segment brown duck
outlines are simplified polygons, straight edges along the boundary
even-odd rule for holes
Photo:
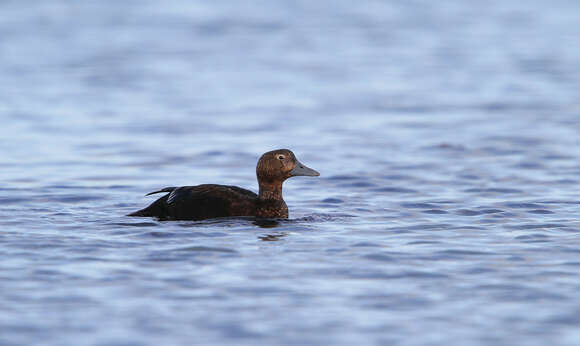
[[[157,217],[162,219],[179,220],[198,220],[222,217],[245,216],[254,216],[260,218],[288,218],[288,208],[282,197],[282,185],[285,180],[294,176],[320,176],[318,172],[304,165],[297,160],[293,152],[287,149],[280,149],[265,153],[260,158],[257,164],[256,171],[259,188],[259,195],[251,191],[235,186],[208,184],[194,186],[170,187],[147,194],[168,193],[145,208],[130,214],[127,216]]]

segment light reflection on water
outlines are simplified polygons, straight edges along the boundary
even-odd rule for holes
[[[516,1],[426,3],[422,2],[298,2],[206,3],[176,0],[164,2],[2,3],[0,71],[0,182],[0,312],[0,344],[103,344],[506,344],[579,344],[579,215],[580,143],[578,45],[580,12],[575,2],[531,2],[524,7]],[[129,218],[123,216],[153,201],[143,194],[165,186],[224,183],[256,190],[255,163],[262,152],[281,147],[292,148],[300,159],[321,173],[317,179],[293,178],[284,185],[291,220],[260,222],[250,218],[179,222]]]

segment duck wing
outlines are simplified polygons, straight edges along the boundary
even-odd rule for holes
[[[221,217],[238,216],[252,216],[255,212],[255,202],[257,199],[257,195],[251,191],[234,186],[219,185],[211,184],[206,184],[202,185],[180,187],[171,191],[166,200],[169,217],[173,219],[198,220]]]
[[[152,216],[164,219],[183,220],[199,220],[211,218],[235,216],[251,216],[255,215],[255,211],[256,201],[258,196],[253,192],[239,187],[233,186],[209,184],[204,185],[175,187],[169,187],[147,194],[168,193],[158,199],[146,208],[129,215],[132,216]]]

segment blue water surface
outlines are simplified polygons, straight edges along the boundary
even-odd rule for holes
[[[580,345],[580,2],[574,1],[256,1],[12,1],[0,2],[0,345]],[[286,183],[284,192],[291,219],[265,224],[249,219],[162,222],[154,219],[123,216],[153,201],[143,194],[167,186],[221,183],[257,190],[254,168],[259,155],[275,148],[291,148],[302,162],[322,173],[318,178],[293,178]]]

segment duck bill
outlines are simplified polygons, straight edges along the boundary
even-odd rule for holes
[[[320,174],[319,172],[306,166],[297,160],[296,163],[295,167],[290,171],[290,175],[291,177],[296,176],[319,176]]]

